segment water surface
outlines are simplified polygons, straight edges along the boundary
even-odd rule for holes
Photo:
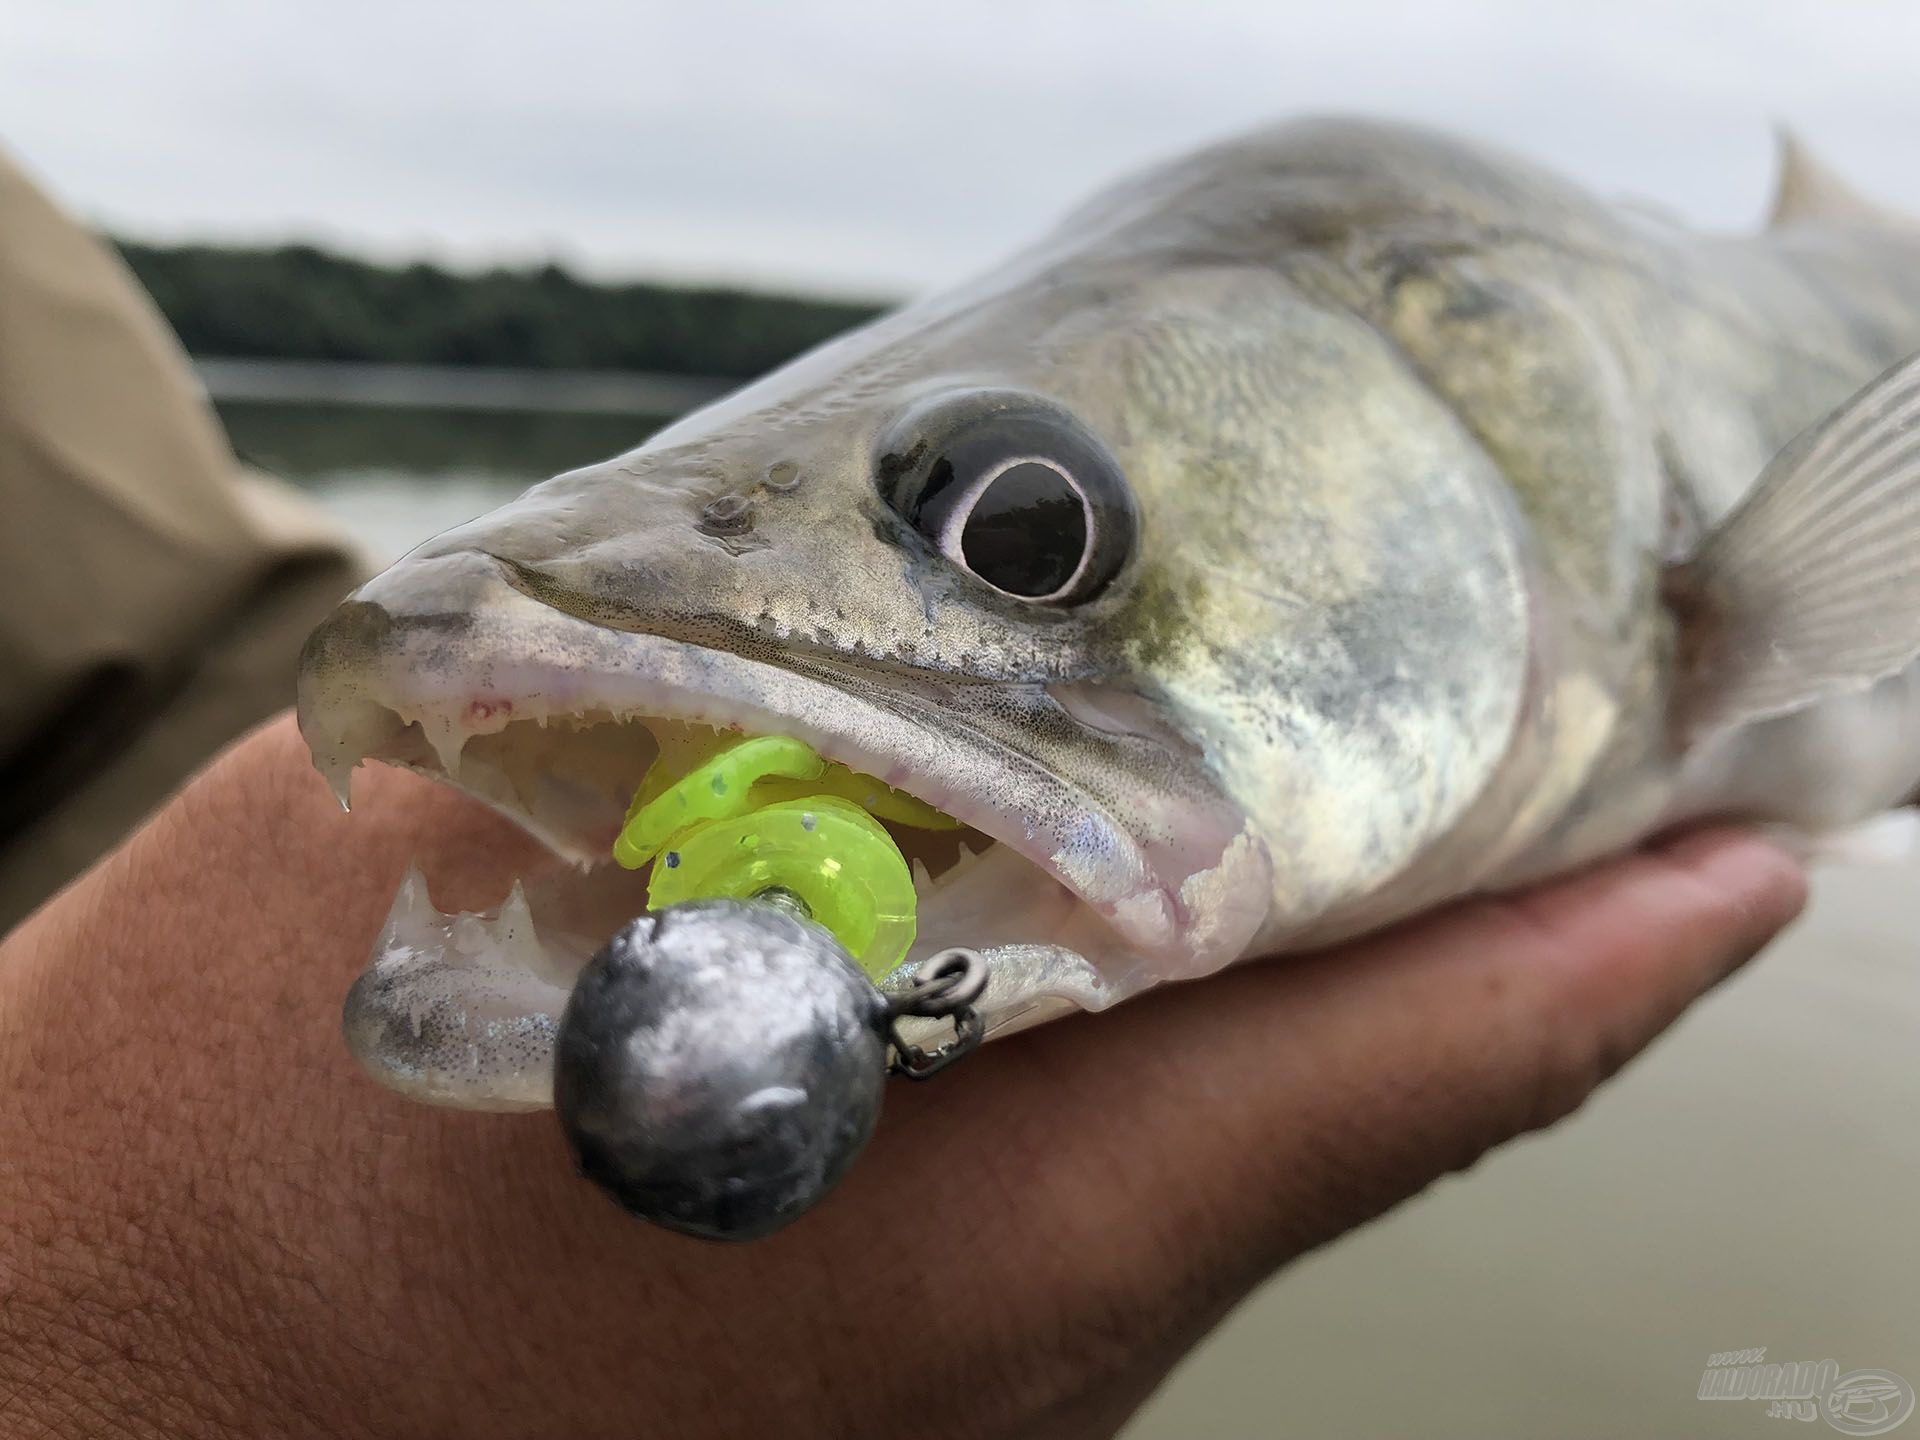
[[[424,539],[504,503],[540,479],[633,449],[669,417],[525,412],[484,412],[225,400],[216,405],[241,459],[298,485],[343,522],[378,563],[385,564]]]

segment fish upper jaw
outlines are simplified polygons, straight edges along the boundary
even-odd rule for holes
[[[455,551],[406,560],[349,598],[309,640],[301,665],[298,714],[316,765],[345,803],[351,769],[371,757],[448,780],[515,819],[557,853],[584,867],[602,863],[652,754],[641,720],[664,719],[795,736],[825,756],[925,799],[1027,862],[1029,899],[1051,934],[1003,937],[1009,947],[1067,948],[1090,961],[1101,982],[1073,1002],[1096,1006],[1162,980],[1205,973],[1239,956],[1265,919],[1273,887],[1266,851],[1237,809],[1216,792],[1145,794],[1125,800],[1139,811],[1135,827],[1020,750],[970,723],[1007,709],[1006,686],[797,664],[796,668],[633,630],[606,628],[535,600],[510,583],[502,564],[480,551]],[[992,905],[981,895],[971,912],[990,925]],[[1042,686],[1022,703],[1047,705]],[[940,942],[978,944],[978,936],[958,935]]]

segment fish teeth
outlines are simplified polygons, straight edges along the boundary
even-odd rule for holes
[[[439,913],[432,904],[428,894],[426,879],[417,862],[409,862],[401,883],[397,890],[390,919],[404,916],[410,919],[422,918],[429,913],[437,917]]]
[[[445,933],[445,918],[430,901],[424,876],[416,864],[409,864],[391,903],[388,915],[374,946],[374,964],[381,969],[403,968],[417,963],[423,955],[431,953]]]
[[[522,883],[516,880],[511,891],[494,915],[463,911],[447,920],[451,945],[464,955],[487,964],[534,970],[538,968],[543,955]]]
[[[497,926],[506,927],[502,933],[511,936],[515,927],[531,928],[532,917],[523,882],[516,877],[508,896],[502,904],[496,922]]]
[[[542,955],[531,909],[521,881],[516,879],[492,926],[493,937],[503,952],[509,955],[525,968],[535,969]]]
[[[396,891],[389,914],[374,949],[375,967],[392,972],[427,964],[448,962],[546,972],[546,956],[522,882],[517,880],[495,914],[462,911],[449,914],[438,909],[430,895],[426,879],[417,864],[410,864]]]
[[[330,756],[324,760],[316,759],[316,765],[331,794],[343,812],[350,812],[351,776],[358,762]]]
[[[418,721],[444,772],[449,777],[456,776],[469,734],[452,717],[436,712],[428,712],[421,715]]]
[[[955,862],[946,873],[945,878],[950,881],[963,877],[978,861],[980,855],[970,848],[964,840],[958,843]]]

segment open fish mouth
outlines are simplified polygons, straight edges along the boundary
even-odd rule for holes
[[[525,594],[503,564],[472,550],[404,562],[351,597],[309,641],[300,675],[299,720],[317,766],[345,804],[351,769],[372,758],[446,781],[517,821],[561,860],[483,913],[441,913],[416,872],[405,878],[348,1015],[349,1041],[381,1079],[428,1101],[511,1109],[548,1102],[552,1032],[575,974],[611,932],[646,908],[647,873],[619,869],[609,856],[633,795],[667,735],[680,726],[790,736],[953,817],[964,828],[940,833],[888,825],[914,871],[918,904],[917,937],[896,976],[953,944],[984,952],[993,977],[982,1003],[990,1030],[1005,1030],[1075,1008],[1098,1009],[1158,980],[1205,972],[1235,957],[1262,917],[1243,897],[1265,898],[1266,857],[1233,807],[1147,786],[1119,787],[1131,822],[1017,748],[969,723],[977,712],[1007,713],[1006,687],[877,671],[799,652],[765,660],[687,640],[597,624]],[[1068,725],[1062,708],[1038,686],[1027,700]]]

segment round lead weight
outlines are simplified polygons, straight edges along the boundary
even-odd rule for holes
[[[802,1215],[839,1181],[867,1141],[878,1118],[886,1072],[889,1012],[885,1001],[828,931],[771,902],[701,899],[678,904],[627,924],[585,967],[559,1024],[554,1088],[556,1109],[580,1170],[632,1214],[707,1239],[743,1240],[768,1234]]]

